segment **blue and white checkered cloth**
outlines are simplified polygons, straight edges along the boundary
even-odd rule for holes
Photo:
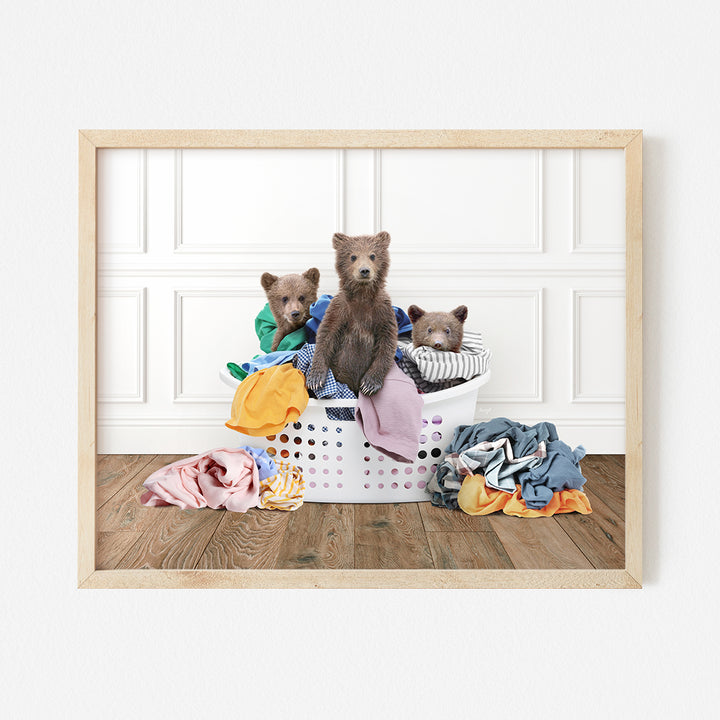
[[[314,393],[308,389],[310,395],[319,399],[356,399],[356,396],[346,384],[340,383],[335,379],[333,372],[329,369],[323,386],[318,392]],[[306,375],[312,364],[316,345],[307,343],[297,352],[292,365]],[[354,420],[354,408],[327,408],[326,413],[329,419],[338,420]]]

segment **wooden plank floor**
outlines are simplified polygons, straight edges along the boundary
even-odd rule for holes
[[[624,455],[587,455],[580,465],[588,483],[584,486],[594,512],[588,515],[573,513],[544,518],[516,518],[499,513],[476,517],[424,503],[379,504],[306,504],[294,512],[252,509],[246,513],[232,513],[222,510],[184,510],[174,507],[141,507],[142,482],[154,471],[186,455],[104,455],[97,458],[96,503],[96,569],[145,568],[187,569],[284,568],[374,569],[569,568],[624,568]]]

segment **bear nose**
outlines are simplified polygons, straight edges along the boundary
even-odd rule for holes
[[[443,346],[441,342],[435,342],[434,344],[434,348],[437,349],[442,349]]]
[[[294,310],[290,313],[291,315],[291,317],[295,320],[299,318],[300,316],[300,312],[296,310]]]
[[[359,272],[360,276],[364,278],[365,278],[369,277],[370,273],[370,269],[367,267],[362,267]]]

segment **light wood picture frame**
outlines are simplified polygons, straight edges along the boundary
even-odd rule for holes
[[[642,588],[642,130],[137,130],[83,130],[79,132],[79,234],[78,525],[78,587],[85,588]],[[626,311],[625,406],[625,565],[624,569],[556,570],[97,570],[95,502],[97,418],[97,300],[98,150],[106,148],[346,148],[426,148],[622,149],[625,162],[625,307]]]

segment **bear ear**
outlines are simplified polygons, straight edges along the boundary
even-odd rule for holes
[[[332,239],[333,247],[336,250],[345,245],[350,239],[350,237],[339,232],[334,234]]]
[[[303,276],[315,286],[317,287],[319,283],[320,273],[318,269],[313,267],[304,272]]]
[[[262,286],[266,292],[277,282],[278,276],[273,275],[266,271],[261,277],[260,281]]]
[[[451,311],[451,314],[455,316],[460,322],[460,323],[464,323],[467,317],[468,313],[468,309],[465,305],[461,305]]]
[[[375,235],[375,239],[379,241],[386,249],[390,243],[390,234],[385,231],[381,231]]]
[[[408,309],[408,315],[410,319],[413,324],[421,317],[425,314],[425,311],[416,305],[412,304]]]

